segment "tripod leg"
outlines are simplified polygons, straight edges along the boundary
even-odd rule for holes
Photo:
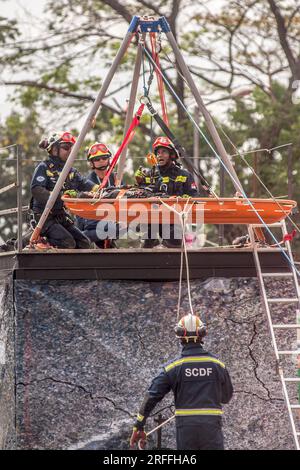
[[[134,33],[128,31],[111,66],[99,92],[89,112],[83,127],[74,146],[73,147],[69,157],[49,198],[39,222],[32,235],[30,242],[32,243],[38,239],[44,224],[56,200],[63,185],[70,170],[82,144],[87,133],[91,128],[106,92],[123,57],[133,37]]]
[[[142,59],[142,46],[139,42],[135,65],[132,82],[129,101],[128,107],[126,115],[124,130],[124,136],[125,136],[129,128],[133,118],[134,109],[137,93],[140,72]],[[128,147],[126,147],[122,152],[119,159],[117,175],[117,181],[119,185],[121,182],[124,170]],[[143,34],[143,41],[145,38],[145,34]]]

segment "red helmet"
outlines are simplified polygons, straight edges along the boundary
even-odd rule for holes
[[[87,158],[90,162],[91,161],[96,157],[100,156],[109,158],[110,156],[111,158],[112,154],[108,147],[105,144],[97,142],[92,145],[89,148],[87,152]]]
[[[73,145],[76,143],[76,139],[70,132],[64,131],[60,131],[62,132],[56,132],[50,135],[48,139],[47,140],[47,144],[48,144],[46,148],[49,153],[51,149],[54,144],[58,144],[63,142],[65,143],[69,143]]]
[[[159,147],[163,147],[168,149],[172,151],[175,155],[175,158],[178,158],[178,153],[175,147],[169,138],[161,136],[156,139],[153,144],[153,150],[156,155]]]

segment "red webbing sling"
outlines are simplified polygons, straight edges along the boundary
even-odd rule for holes
[[[161,105],[162,111],[162,117],[167,126],[169,126],[169,122],[167,112],[167,107],[165,97],[164,88],[164,84],[162,76],[162,74],[158,72],[160,72],[161,68],[160,64],[159,55],[156,51],[156,33],[150,33],[150,37],[152,52],[152,57],[156,65],[155,70],[160,98]]]
[[[100,190],[105,187],[106,184],[118,160],[120,155],[124,149],[131,141],[134,136],[136,129],[139,124],[141,116],[143,112],[145,104],[141,104],[133,119],[131,124],[127,132],[121,145],[114,156],[111,164],[109,169],[106,174],[100,186]]]

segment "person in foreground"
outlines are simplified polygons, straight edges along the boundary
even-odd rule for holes
[[[146,421],[156,404],[162,400],[166,394],[172,390],[175,401],[176,433],[177,450],[224,450],[224,444],[222,425],[222,404],[226,404],[232,399],[233,389],[230,376],[225,364],[208,352],[203,347],[203,339],[206,334],[206,328],[198,316],[189,314],[181,318],[175,329],[176,337],[180,339],[182,346],[181,356],[163,366],[161,372],[152,381],[139,410],[130,440],[130,448],[133,449],[137,444],[141,448],[145,447],[147,435],[144,430]]]

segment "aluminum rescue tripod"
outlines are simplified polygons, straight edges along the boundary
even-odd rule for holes
[[[175,55],[176,60],[185,78],[191,89],[199,108],[203,115],[208,129],[215,144],[217,150],[233,180],[236,191],[243,191],[234,168],[221,140],[211,117],[204,104],[190,72],[178,47],[165,16],[156,20],[152,18],[134,16],[129,26],[128,32],[122,42],[115,58],[96,98],[88,114],[87,118],[75,144],[54,188],[48,200],[43,213],[31,237],[31,243],[35,242],[38,238],[45,222],[55,202],[64,183],[88,131],[91,129],[99,111],[102,101],[119,65],[129,46],[134,36],[139,34],[144,38],[147,33],[164,33],[168,39]],[[125,135],[133,116],[133,111],[136,98],[139,76],[141,65],[143,44],[139,40],[136,64],[134,70],[130,95],[130,99],[125,122]],[[122,176],[126,154],[126,149],[121,156],[119,166],[117,177],[120,182]]]

